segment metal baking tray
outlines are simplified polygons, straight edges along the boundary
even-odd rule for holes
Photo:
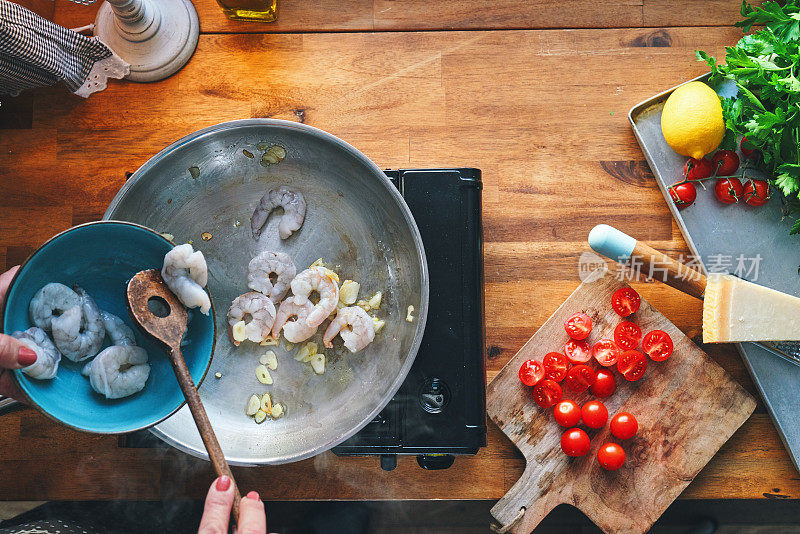
[[[741,203],[724,205],[716,200],[713,190],[713,180],[705,191],[700,187],[694,204],[679,211],[668,195],[668,187],[681,179],[686,158],[677,154],[668,146],[661,133],[660,120],[664,102],[676,86],[634,106],[628,115],[633,131],[672,214],[693,256],[706,272],[730,272],[740,277],[789,294],[800,295],[800,236],[788,235],[794,219],[783,217],[780,195],[775,192],[768,204],[757,208]],[[797,344],[791,343],[768,346],[752,343],[742,343],[736,345],[796,467],[800,471],[800,422],[797,418],[796,397],[800,380],[800,367],[787,359],[797,359]],[[736,95],[736,87],[728,81],[716,85],[710,84],[722,97]],[[748,176],[760,177],[757,171],[748,171]],[[707,82],[708,74],[694,79]]]

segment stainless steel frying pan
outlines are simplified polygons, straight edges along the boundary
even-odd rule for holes
[[[130,220],[173,235],[175,243],[191,242],[206,255],[209,268],[209,289],[219,306],[216,321],[219,338],[209,375],[199,391],[228,462],[240,465],[275,464],[300,460],[327,450],[356,433],[380,411],[397,391],[411,367],[423,334],[428,303],[428,276],[425,255],[418,229],[402,197],[377,166],[355,148],[326,132],[299,123],[264,119],[250,119],[219,124],[194,133],[163,149],[134,173],[112,201],[103,219]],[[247,342],[235,347],[227,340],[226,304],[247,290],[247,264],[254,255],[266,249],[288,252],[300,271],[319,258],[337,267],[340,277],[361,282],[361,296],[384,291],[383,302],[376,315],[386,320],[386,326],[366,349],[353,355],[341,347],[325,351],[329,361],[325,374],[316,376],[309,365],[297,362],[283,347],[263,347]],[[249,219],[261,196],[272,187],[285,184],[304,192],[308,207],[304,226],[287,240],[280,240],[277,231],[278,214],[272,214],[259,241],[252,239]],[[189,411],[185,408],[150,430],[166,442],[197,457],[207,457]],[[286,407],[285,417],[259,425],[244,414],[248,396],[268,392]],[[259,384],[254,371],[260,355],[271,348],[280,359],[272,387]],[[261,163],[261,154],[274,144],[286,149],[286,158],[278,164]],[[414,306],[413,322],[405,321],[408,305]]]

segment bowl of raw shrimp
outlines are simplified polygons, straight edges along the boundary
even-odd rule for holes
[[[3,332],[18,338],[37,352],[37,362],[29,368],[14,371],[14,377],[31,404],[51,418],[78,430],[106,434],[125,433],[154,426],[176,412],[185,402],[164,349],[133,324],[127,310],[126,289],[130,277],[143,269],[161,269],[165,254],[174,248],[170,241],[147,227],[124,221],[103,221],[79,225],[56,235],[41,246],[24,262],[10,285],[4,309]],[[182,351],[193,379],[198,386],[206,375],[213,355],[215,332],[212,308],[207,315],[196,309],[189,310],[189,323],[182,342]]]

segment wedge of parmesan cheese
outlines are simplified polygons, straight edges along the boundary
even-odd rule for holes
[[[740,279],[732,275],[712,274],[708,277],[703,306],[703,343],[758,341],[779,341],[800,340],[800,298],[793,296]]]

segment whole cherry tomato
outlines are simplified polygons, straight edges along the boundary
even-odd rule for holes
[[[711,162],[713,168],[716,176],[732,176],[738,169],[740,162],[738,155],[734,150],[719,150],[714,155]]]
[[[708,159],[704,158],[697,159],[689,158],[686,162],[684,168],[684,175],[687,180],[701,180],[710,177],[713,173],[713,168],[712,164]]]
[[[605,369],[601,369],[597,371],[595,379],[590,388],[591,393],[597,397],[604,398],[613,394],[616,388],[616,381],[612,371]]]
[[[566,386],[573,391],[580,392],[587,390],[591,385],[595,378],[595,373],[591,368],[582,364],[574,365],[569,371],[565,380]]]
[[[689,182],[681,182],[669,187],[670,197],[679,209],[682,209],[689,206],[696,200],[697,192],[695,185]]]
[[[563,452],[570,457],[577,457],[582,456],[588,453],[590,448],[590,440],[586,432],[578,428],[573,428],[565,431],[561,438],[561,447]]]
[[[620,351],[619,349],[613,341],[609,339],[602,339],[596,342],[592,348],[592,354],[599,364],[605,367],[613,366],[617,361]]]
[[[604,469],[611,471],[619,469],[625,462],[625,453],[621,446],[615,443],[606,443],[599,448],[597,455],[597,457],[600,464]]]
[[[761,206],[767,203],[770,197],[770,191],[768,183],[764,180],[758,180],[748,179],[743,186],[743,197],[746,203],[755,207]]]
[[[626,380],[631,381],[639,380],[645,372],[647,367],[647,357],[642,353],[636,350],[630,350],[621,353],[617,365],[618,370]]]
[[[588,337],[592,330],[592,320],[586,313],[576,313],[567,319],[564,324],[564,327],[568,335],[575,340],[582,340]]]
[[[519,377],[523,384],[527,386],[534,386],[545,377],[545,369],[541,362],[534,360],[526,360],[521,366],[519,370]]]
[[[584,424],[590,428],[597,429],[602,428],[608,420],[608,410],[602,402],[594,400],[585,403],[581,409],[581,416]]]
[[[611,305],[615,312],[622,317],[627,317],[639,310],[641,299],[638,293],[632,288],[626,286],[615,291],[612,296]]]
[[[666,360],[673,353],[673,343],[670,336],[665,332],[661,330],[655,330],[646,334],[642,342],[642,349],[652,360],[658,362]]]
[[[627,412],[619,412],[612,417],[610,424],[610,428],[612,435],[621,440],[631,439],[638,431],[638,423],[635,417],[631,414]]]
[[[563,395],[562,389],[557,382],[547,379],[542,379],[534,388],[532,393],[535,403],[543,408],[550,408],[560,401]]]
[[[543,364],[545,371],[545,377],[556,382],[562,381],[567,375],[570,364],[566,356],[560,353],[554,352],[546,354],[543,360]]]
[[[564,400],[555,405],[554,410],[554,418],[559,425],[569,428],[578,425],[581,420],[581,409],[578,404],[571,400]]]
[[[743,187],[739,179],[734,177],[727,178],[722,178],[717,180],[715,186],[715,195],[720,202],[727,204],[737,203],[743,196]]]
[[[629,321],[623,321],[617,325],[614,331],[614,340],[616,344],[620,349],[625,350],[635,349],[639,344],[642,334],[639,326]]]

